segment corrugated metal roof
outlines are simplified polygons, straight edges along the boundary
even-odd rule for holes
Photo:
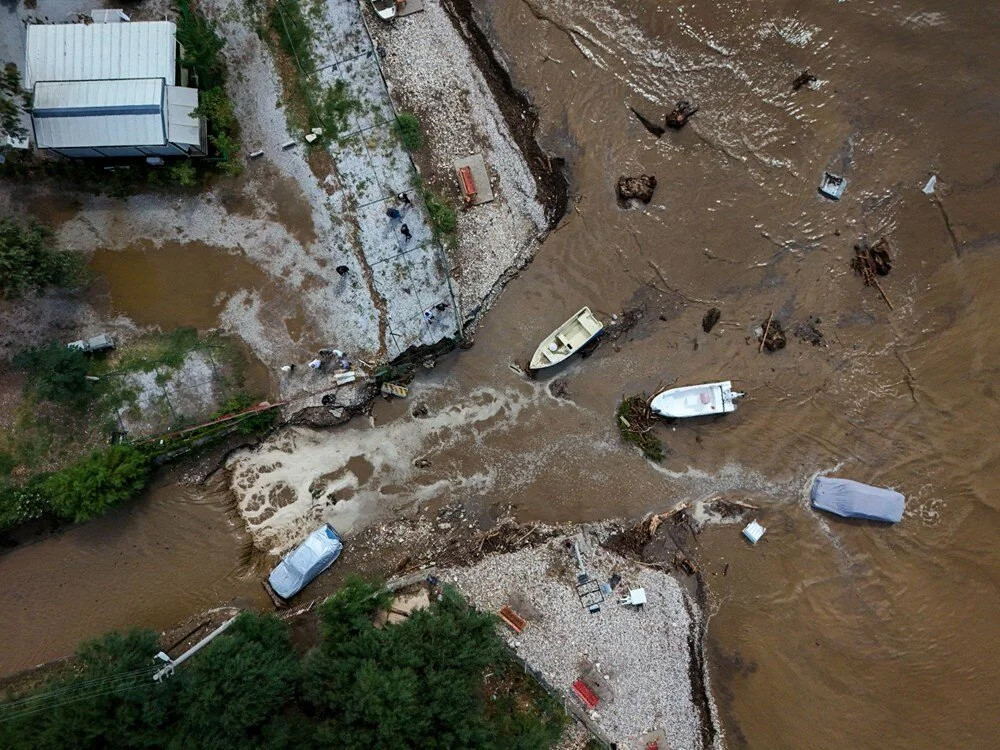
[[[36,143],[40,148],[55,148],[158,145],[166,143],[165,122],[165,87],[162,79],[134,79],[130,80],[51,82],[40,82],[35,85],[32,116]]]
[[[41,24],[28,26],[25,76],[25,88],[31,90],[37,81],[75,81],[107,79],[162,78],[170,85],[175,84],[176,42],[176,25],[170,21],[104,24]]]
[[[198,106],[199,98],[197,89],[172,86],[166,87],[168,140],[172,143],[190,145],[201,147],[200,138],[200,121],[193,113]]]

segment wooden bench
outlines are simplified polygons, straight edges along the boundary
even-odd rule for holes
[[[470,204],[476,198],[478,191],[469,166],[463,166],[458,171],[460,186],[467,204]]]

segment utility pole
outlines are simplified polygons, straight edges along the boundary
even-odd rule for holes
[[[235,621],[236,617],[233,617],[222,624],[193,646],[187,651],[180,655],[176,660],[172,660],[165,652],[159,652],[154,658],[154,660],[160,660],[166,664],[153,675],[153,680],[158,683],[165,677],[169,677],[173,675],[175,667],[179,665],[191,657],[224,631]]]

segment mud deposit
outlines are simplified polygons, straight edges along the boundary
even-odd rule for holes
[[[729,2],[676,6],[596,0],[492,0],[473,11],[515,84],[533,96],[544,150],[565,155],[572,180],[567,215],[522,274],[511,282],[476,334],[476,345],[420,375],[406,402],[377,405],[374,426],[357,419],[344,430],[284,432],[258,451],[233,458],[230,483],[259,547],[282,550],[321,517],[357,531],[386,514],[425,515],[433,521],[442,505],[462,506],[464,523],[490,523],[510,503],[522,522],[624,518],[723,493],[756,504],[767,535],[751,548],[730,523],[700,533],[693,552],[709,586],[709,669],[727,744],[734,747],[989,747],[998,730],[1000,667],[996,533],[1000,493],[997,390],[1000,344],[993,330],[1000,313],[1000,168],[996,162],[997,10],[987,2],[928,3]],[[622,396],[723,378],[749,394],[733,415],[654,428],[670,451],[659,465],[621,444],[613,414]],[[630,332],[534,382],[514,371],[544,336],[586,303],[606,322],[627,307],[646,312]],[[891,527],[824,517],[809,509],[805,489],[819,470],[897,489],[908,497],[904,521]],[[47,591],[29,581],[74,582],[106,567],[93,553],[61,548],[29,562],[21,550],[0,559],[7,580],[24,582],[17,604],[26,612],[43,612]],[[134,549],[123,556],[148,589],[211,591],[216,580],[195,553],[171,565]],[[894,248],[891,274],[877,277],[893,307],[850,268],[854,245],[887,236]],[[88,612],[113,606],[124,623],[147,617],[114,579],[121,596],[60,602],[60,616],[103,630]],[[613,188],[622,174],[655,174],[659,183],[650,203],[620,209]],[[684,128],[655,137],[633,116],[630,106],[659,123],[682,98],[701,108]],[[754,331],[772,313],[788,333],[785,349],[760,352]],[[826,169],[846,176],[849,187],[839,202],[823,199],[816,189]],[[237,544],[207,528],[191,528],[185,543],[214,549]],[[31,652],[39,659],[57,628],[36,615]],[[27,652],[23,620],[3,628],[7,651]],[[221,575],[219,600],[247,586],[242,574]],[[806,68],[818,79],[795,90],[791,83]],[[920,192],[931,173],[939,177],[934,195]],[[176,621],[198,604],[174,602]],[[703,318],[715,307],[719,319],[703,328]],[[426,405],[426,417],[410,416],[417,403]]]

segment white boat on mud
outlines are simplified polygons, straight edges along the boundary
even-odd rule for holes
[[[371,0],[371,6],[375,13],[383,20],[390,20],[396,17],[397,11],[395,0]]]
[[[683,418],[721,414],[735,411],[737,407],[735,401],[746,394],[732,390],[732,383],[728,381],[666,389],[654,396],[650,403],[650,410],[660,416],[671,418]]]
[[[584,307],[542,341],[536,350],[531,360],[530,367],[533,370],[543,369],[560,363],[578,351],[603,331],[603,323],[596,318],[588,307]]]

